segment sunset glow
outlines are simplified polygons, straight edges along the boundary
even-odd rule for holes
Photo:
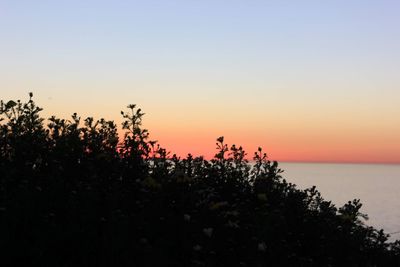
[[[215,139],[224,135],[228,144],[242,145],[251,157],[260,145],[272,159],[283,161],[400,163],[400,18],[398,14],[400,4],[394,1],[331,1],[289,1],[284,4],[278,1],[235,1],[222,3],[215,1],[65,1],[58,2],[40,1],[1,1],[0,6],[0,99],[27,99],[30,91],[34,92],[36,102],[45,109],[42,114],[47,117],[53,114],[65,118],[76,112],[82,116],[103,117],[121,123],[120,112],[130,103],[137,104],[145,113],[144,126],[167,150],[182,156],[190,153],[211,158],[215,153]]]

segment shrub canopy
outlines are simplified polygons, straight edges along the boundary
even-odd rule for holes
[[[338,209],[329,201],[324,200],[315,187],[301,190],[284,179],[277,162],[269,160],[261,148],[254,154],[254,161],[250,164],[242,147],[228,146],[223,137],[217,138],[217,153],[212,161],[190,155],[184,158],[171,155],[155,141],[150,140],[148,131],[142,128],[143,112],[134,105],[129,105],[127,112],[122,112],[124,136],[119,138],[116,124],[104,119],[96,120],[90,117],[83,120],[75,113],[69,120],[52,117],[46,121],[40,117],[41,108],[37,107],[30,94],[29,102],[14,101],[0,102],[0,244],[2,266],[232,266],[400,266],[400,242],[388,243],[386,233],[363,224],[364,214],[360,213],[361,204],[359,200],[350,201]]]

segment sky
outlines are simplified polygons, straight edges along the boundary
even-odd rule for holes
[[[37,103],[44,108],[43,116],[55,115],[66,119],[75,111],[83,117],[92,116],[121,122],[120,113],[129,104],[135,103],[145,111],[144,127],[149,129],[152,138],[157,140],[172,153],[183,156],[189,153],[211,157],[215,154],[215,139],[223,135],[229,144],[242,145],[251,156],[260,145],[272,160],[284,161],[400,163],[400,1],[341,0],[313,1],[235,1],[209,0],[161,1],[74,1],[10,1],[0,0],[0,99],[28,99],[28,92],[33,92]]]

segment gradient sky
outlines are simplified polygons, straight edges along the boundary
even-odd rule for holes
[[[339,0],[315,1],[204,1],[83,1],[8,1],[0,0],[0,99],[26,99],[28,91],[33,91],[37,102],[46,109],[42,114],[47,117],[53,114],[66,118],[75,111],[84,117],[88,115],[121,121],[119,113],[128,103],[136,103],[147,113],[143,124],[161,144],[171,151],[183,155],[190,152],[196,155],[214,155],[216,137],[224,135],[229,143],[242,144],[250,154],[262,145],[272,159],[288,161],[379,162],[400,162],[400,1],[343,1]]]

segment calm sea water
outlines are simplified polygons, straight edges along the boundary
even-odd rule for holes
[[[315,185],[325,200],[330,200],[338,207],[355,198],[360,199],[363,205],[361,212],[368,214],[369,218],[365,223],[383,230],[388,233],[400,232],[400,165],[348,164],[331,164],[309,163],[286,163],[284,162],[279,165],[284,171],[283,176],[287,181],[296,184],[299,188],[304,189]],[[400,239],[400,233],[391,234],[390,240]]]

